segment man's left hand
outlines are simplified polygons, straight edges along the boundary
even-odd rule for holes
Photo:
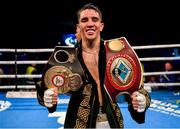
[[[146,107],[146,99],[144,95],[137,91],[136,91],[134,92],[133,92],[131,96],[132,100],[132,103],[134,110],[137,110],[137,112],[144,112]]]

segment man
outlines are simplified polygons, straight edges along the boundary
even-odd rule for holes
[[[177,78],[175,74],[163,74],[159,76],[159,82],[162,83],[172,83],[177,82]],[[167,72],[173,71],[173,67],[172,63],[168,62],[167,61],[164,65],[164,71]],[[179,89],[178,86],[173,86],[167,87],[167,86],[163,86],[163,89],[165,87],[166,89],[173,90],[178,90]]]
[[[83,68],[86,75],[86,79],[80,89],[76,93],[71,96],[68,108],[64,125],[64,128],[123,128],[123,118],[117,103],[111,101],[110,97],[105,89],[104,84],[106,64],[106,52],[103,40],[101,38],[100,34],[104,27],[104,23],[102,23],[102,14],[98,8],[91,4],[87,4],[79,10],[77,14],[78,20],[77,29],[81,36],[81,40],[76,47],[78,51],[78,58]],[[131,94],[131,100],[129,103],[129,110],[131,114],[133,119],[139,123],[143,123],[145,118],[145,110],[149,107],[150,103],[150,98],[147,92],[142,87],[138,90]],[[54,112],[56,110],[57,102],[57,89],[48,89],[44,91],[38,88],[38,98],[40,103],[48,108],[50,112]]]
[[[164,74],[159,76],[161,77],[159,79],[161,83],[174,82],[176,81],[176,76],[173,74],[168,75]],[[166,72],[174,70],[173,69],[173,67],[171,63],[170,62],[166,62],[164,65],[164,69]]]

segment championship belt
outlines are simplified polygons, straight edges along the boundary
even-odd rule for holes
[[[45,68],[44,72],[42,76],[43,80],[42,80],[46,88],[58,88],[58,93],[67,93],[70,91],[76,91],[79,89],[83,82],[84,77],[84,73],[80,63],[77,57],[76,50],[74,47],[64,46],[56,46],[54,51],[50,57]]]
[[[123,37],[119,38],[110,40],[106,40],[104,41],[106,49],[106,59],[107,65],[106,70],[105,81],[105,85],[106,89],[109,94],[112,101],[116,101],[118,95],[125,93],[130,94],[134,91],[138,89],[140,85],[142,76],[142,71],[140,62],[135,52],[128,42],[125,37]]]

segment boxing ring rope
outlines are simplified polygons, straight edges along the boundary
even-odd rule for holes
[[[133,49],[137,50],[140,49],[149,49],[162,48],[169,48],[180,47],[180,44],[167,44],[169,45],[165,44],[167,45],[153,45],[139,46],[133,46],[132,45]]]
[[[37,64],[43,64],[47,63],[47,60],[43,60],[39,61],[35,60],[30,60],[32,61],[0,61],[0,64],[16,64],[14,63],[21,64],[30,64],[35,62]],[[159,61],[174,60],[180,60],[180,57],[149,57],[147,58],[140,58],[140,61]]]
[[[51,48],[49,49],[0,49],[0,52],[6,52],[19,53],[23,52],[32,53],[43,53],[48,52],[46,53],[52,52],[55,50]],[[39,64],[46,64],[47,62],[47,60],[29,60],[23,61],[16,60],[12,61],[0,61],[0,64],[5,65],[9,65],[16,64],[14,65],[25,64],[30,64],[34,63]],[[152,49],[161,48],[169,48],[180,47],[180,44],[171,44],[167,45],[168,44],[164,45],[156,45],[138,46],[132,46],[134,50]],[[31,75],[20,74],[14,73],[16,74],[0,75],[0,78],[41,78],[42,75],[41,74]],[[175,60],[180,60],[180,57],[144,57],[145,58],[140,58],[141,63],[142,62],[147,61],[158,61]],[[2,85],[1,84],[0,89],[14,89],[18,88],[29,89],[34,89],[35,87],[35,85],[20,85],[14,84],[16,85]],[[160,72],[144,72],[143,75],[144,76],[158,75],[167,74],[180,74],[180,71],[171,71],[165,72],[167,71],[162,71]],[[144,85],[157,86],[180,86],[180,83],[178,82],[174,82],[172,83],[144,83]]]

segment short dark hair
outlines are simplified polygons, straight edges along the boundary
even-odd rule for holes
[[[77,17],[79,22],[80,17],[80,13],[85,10],[87,9],[91,9],[96,11],[96,13],[97,11],[100,17],[101,22],[102,20],[102,14],[100,9],[96,6],[91,3],[87,3],[89,4],[86,4],[77,11]]]

